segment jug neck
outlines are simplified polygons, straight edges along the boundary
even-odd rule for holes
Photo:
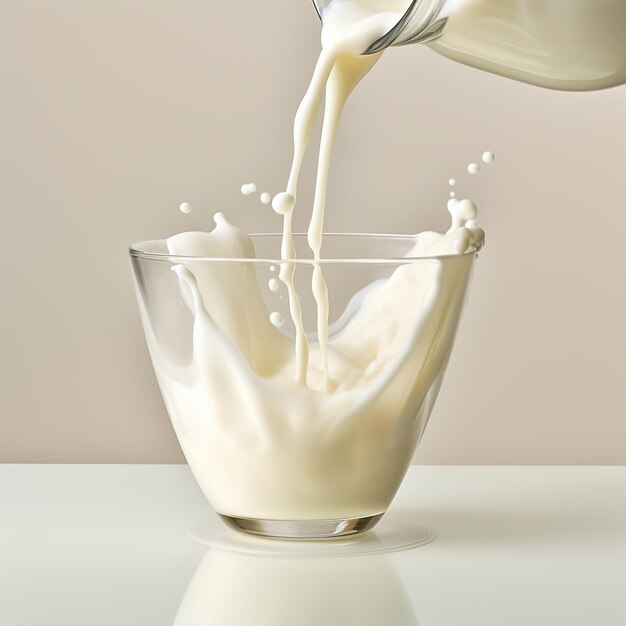
[[[411,44],[432,42],[442,36],[450,13],[451,5],[455,4],[454,0],[412,0],[403,16],[391,30],[371,45],[364,53],[369,54],[378,53],[391,46],[402,46]]]
[[[443,32],[451,6],[463,0],[411,0],[406,7],[402,16],[395,26],[362,53],[367,54],[375,54],[391,46],[401,46],[416,43],[424,43],[436,40]],[[343,0],[312,0],[320,19],[324,21],[325,10],[334,2]],[[384,3],[380,2],[381,10],[385,7]]]

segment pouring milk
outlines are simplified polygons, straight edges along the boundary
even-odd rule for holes
[[[338,332],[329,332],[328,297],[322,262],[324,210],[331,155],[340,115],[349,94],[381,56],[360,54],[398,21],[403,14],[381,1],[337,0],[326,12],[322,35],[322,48],[313,76],[295,117],[293,161],[285,190],[273,197],[272,208],[284,218],[278,277],[289,297],[289,321],[267,310],[252,263],[205,263],[188,258],[175,266],[184,300],[194,316],[193,359],[187,365],[173,364],[162,353],[147,323],[147,339],[163,395],[181,445],[196,478],[217,511],[232,517],[270,519],[327,519],[368,516],[385,511],[403,476],[426,422],[407,409],[411,406],[427,407],[431,391],[438,390],[461,308],[474,253],[482,247],[484,234],[476,223],[477,209],[469,199],[449,199],[450,226],[446,233],[427,232],[414,236],[414,244],[407,257],[451,256],[446,264],[436,259],[399,265],[388,279],[377,281],[357,293],[348,306],[350,321]],[[303,327],[301,305],[293,280],[297,267],[291,224],[297,198],[299,173],[324,93],[326,97],[316,185],[307,241],[313,254],[312,289],[317,306],[317,342],[309,342]],[[253,241],[218,212],[214,231],[181,233],[167,240],[168,251],[174,255],[240,259],[256,258]],[[256,192],[256,186],[247,182],[243,194]],[[277,289],[277,279],[273,278],[269,289]],[[284,330],[293,327],[293,340]]]

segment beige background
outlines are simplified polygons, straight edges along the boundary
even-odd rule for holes
[[[125,247],[129,242],[207,226],[212,213],[219,209],[247,230],[277,229],[278,217],[237,191],[248,180],[274,193],[284,185],[291,151],[291,120],[318,51],[319,23],[308,0],[217,2],[182,0],[54,0],[2,0],[0,27],[0,185],[3,255],[0,396],[0,462],[174,462],[183,461],[153,378],[136,311]],[[355,93],[339,136],[330,193],[327,229],[409,232],[446,225],[447,178],[457,176],[460,189],[478,200],[489,243],[477,267],[471,298],[444,388],[417,458],[422,463],[626,464],[626,275],[623,245],[626,229],[626,87],[593,95],[546,92],[456,65],[415,46],[391,51]],[[497,162],[470,180],[463,166],[489,148],[497,152]],[[186,217],[176,209],[183,199],[193,203],[194,212]],[[311,191],[312,167],[303,179],[303,196]],[[295,224],[302,229],[308,218],[304,203]]]

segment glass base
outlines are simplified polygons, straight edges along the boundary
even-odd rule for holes
[[[193,540],[212,548],[241,553],[275,557],[343,557],[387,553],[411,549],[430,543],[437,537],[434,533],[409,519],[386,513],[378,525],[372,531],[340,536],[333,535],[328,538],[308,539],[300,540],[293,538],[286,540],[233,530],[233,524],[226,524],[216,515],[196,523],[188,530],[188,534]]]
[[[253,534],[276,539],[307,540],[327,539],[350,536],[365,532],[373,528],[382,519],[383,513],[357,518],[326,520],[271,520],[242,518],[220,515],[221,519],[229,526],[238,530]]]

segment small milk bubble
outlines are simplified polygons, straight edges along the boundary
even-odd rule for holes
[[[448,180],[450,186],[454,186],[456,184],[456,180],[454,178],[450,178],[449,181]]]
[[[274,272],[276,268],[274,265],[271,265],[269,269],[272,272]]]
[[[482,157],[482,161],[487,164],[493,162],[495,158],[495,154],[491,151],[487,151],[483,153]]]
[[[261,202],[264,204],[269,204],[271,200],[271,197],[269,193],[267,192],[263,192],[260,197]]]
[[[280,327],[284,325],[284,318],[282,314],[278,312],[275,311],[270,314],[270,322],[276,327]]]
[[[279,283],[277,279],[275,278],[271,278],[273,279],[270,279],[268,284],[269,288],[272,292],[276,292],[279,288]]]
[[[248,191],[251,195],[251,193],[255,193],[257,191],[257,187],[255,183],[249,183],[248,186]]]
[[[187,202],[184,202],[180,204],[179,208],[182,213],[186,214],[190,213],[192,209],[191,205]]]
[[[467,168],[467,171],[471,174],[477,174],[480,168],[478,164],[476,163],[470,163]]]
[[[244,195],[248,195],[249,193],[248,188],[248,184],[243,184],[241,187],[241,193]]]
[[[282,215],[286,215],[292,211],[295,204],[295,199],[292,195],[287,192],[282,192],[273,197],[272,203],[272,207],[277,214]]]
[[[450,197],[453,198],[457,197],[456,196],[456,193],[453,191],[450,192]]]

